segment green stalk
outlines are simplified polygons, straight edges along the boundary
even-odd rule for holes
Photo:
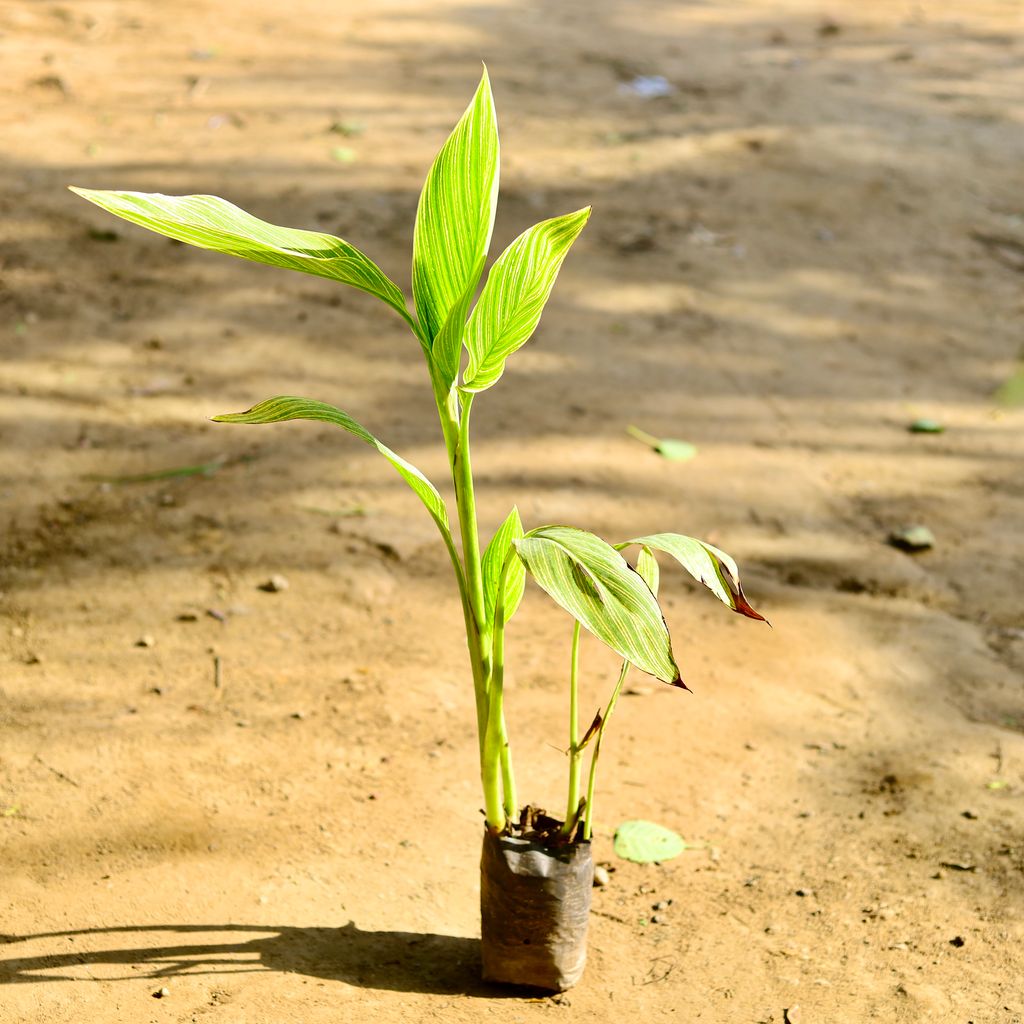
[[[579,651],[581,631],[580,623],[576,620],[573,630],[570,673],[569,754],[570,759],[567,810],[561,832],[562,836],[568,836],[577,822],[580,798],[581,758],[582,754],[580,746],[578,711],[579,698],[578,692]]]
[[[593,819],[593,807],[597,766],[604,732],[608,722],[614,710],[631,665],[629,661],[624,660],[618,679],[594,740],[594,748],[591,758],[584,815],[584,840],[590,841],[592,835]]]
[[[458,423],[458,435],[449,453],[455,488],[465,573],[465,595],[464,612],[473,673],[481,757],[481,774],[488,827],[498,833],[506,826],[506,807],[513,813],[516,796],[503,709],[503,663],[498,668],[493,648],[495,639],[489,634],[485,617],[485,600],[469,436],[472,394],[465,396]],[[495,629],[495,634],[502,634],[497,643],[502,644],[503,632]],[[503,577],[499,584],[499,595],[503,593]],[[452,415],[447,406],[442,415]],[[504,660],[502,648],[497,657]]]
[[[488,735],[491,745],[485,749],[485,760],[497,757],[500,763],[503,798],[502,808],[503,814],[502,829],[505,823],[504,819],[514,819],[518,809],[518,802],[503,707],[505,590],[505,579],[508,566],[515,555],[511,550],[501,570],[495,602],[489,699]],[[488,815],[488,822],[493,828],[498,823]],[[494,729],[493,737],[491,731],[493,725]]]

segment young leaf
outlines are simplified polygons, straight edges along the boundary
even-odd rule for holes
[[[435,159],[421,193],[415,222],[412,279],[413,294],[417,315],[427,340],[432,343],[432,354],[445,382],[450,385],[458,374],[466,312],[481,275],[492,231],[498,191],[499,146],[496,120],[488,77],[485,69],[474,98]]]
[[[660,582],[660,569],[657,561],[650,548],[646,546],[642,546],[636,562],[635,570],[641,577],[655,596],[657,596]]]
[[[322,402],[301,398],[282,396],[263,401],[245,412],[213,416],[214,422],[253,424],[261,424],[300,419],[328,422],[341,427],[373,447],[391,463],[420,499],[443,532],[448,535],[449,527],[446,506],[436,488],[421,472],[382,443],[357,422],[340,410]]]
[[[493,623],[501,572],[513,542],[523,537],[523,528],[518,511],[515,507],[493,536],[482,558],[482,567],[486,622]],[[525,569],[519,559],[513,559],[505,571],[504,612],[504,623],[510,621],[520,603],[525,587]]]
[[[587,207],[573,213],[544,221],[530,228],[513,241],[491,268],[485,285],[466,327],[466,343],[469,353],[469,362],[464,376],[463,391],[478,392],[490,387],[501,377],[507,358],[528,340],[536,328],[564,258],[589,218],[591,208]]]
[[[754,610],[747,601],[739,581],[738,569],[734,560],[727,554],[711,545],[691,537],[670,533],[662,533],[634,539],[616,547],[622,548],[634,544],[641,545],[670,554],[696,579],[703,584],[724,603],[737,612],[753,619],[765,621],[764,617]]]
[[[683,686],[671,649],[671,643],[660,607],[650,588],[613,548],[595,535],[575,528],[552,526],[532,531],[514,543],[519,556],[535,580],[555,601],[608,646],[642,670],[674,685]]]
[[[378,297],[400,313],[407,322],[413,324],[401,291],[370,259],[346,241],[323,233],[277,226],[261,220],[223,199],[208,195],[171,196],[133,192],[92,190],[72,186],[71,191],[119,217],[162,235],[199,247],[270,265],[299,271],[349,284]]]

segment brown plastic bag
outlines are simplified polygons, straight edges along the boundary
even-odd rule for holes
[[[573,986],[582,977],[586,956],[586,937],[593,879],[593,863],[590,842],[579,841],[552,848],[536,840],[485,832],[481,863],[481,905],[483,980],[561,992]]]

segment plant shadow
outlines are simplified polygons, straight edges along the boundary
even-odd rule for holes
[[[220,924],[161,925],[96,928],[0,937],[2,946],[65,939],[72,946],[57,952],[45,950],[35,955],[0,959],[0,985],[38,982],[95,980],[116,981],[143,978],[156,980],[185,975],[215,975],[269,971],[302,975],[372,989],[440,995],[462,995],[493,998],[517,993],[484,983],[480,978],[479,939],[439,934],[361,930],[351,921],[342,927],[305,927]],[[136,936],[134,943],[113,948],[88,948],[92,941],[115,935]]]

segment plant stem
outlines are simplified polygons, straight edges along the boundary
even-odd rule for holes
[[[592,835],[593,819],[593,807],[597,765],[600,753],[604,731],[615,707],[631,665],[629,661],[624,660],[618,679],[594,740],[594,748],[591,758],[584,815],[584,840],[590,840]]]
[[[485,761],[497,757],[500,763],[503,798],[502,806],[503,818],[514,819],[518,810],[516,787],[513,773],[506,725],[503,708],[504,650],[505,603],[504,599],[506,572],[515,554],[511,550],[502,567],[495,602],[492,642],[489,703],[488,735],[490,746],[485,749]],[[492,827],[498,825],[488,814],[488,822]],[[506,823],[503,819],[501,827]]]
[[[570,764],[567,807],[565,819],[561,831],[562,836],[568,836],[577,821],[580,797],[581,757],[578,714],[579,697],[578,692],[579,651],[581,631],[580,623],[575,621],[572,640],[570,676],[569,747]]]

